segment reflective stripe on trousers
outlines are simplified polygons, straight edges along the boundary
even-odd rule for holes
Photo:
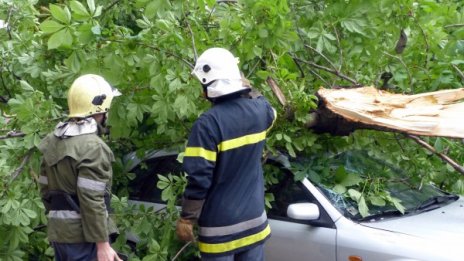
[[[214,254],[218,254],[236,250],[241,248],[245,248],[249,246],[253,245],[264,240],[270,236],[271,230],[268,223],[265,228],[261,231],[255,234],[252,234],[248,236],[227,242],[219,243],[212,243],[198,242],[199,251],[203,253]]]
[[[208,237],[229,235],[242,232],[247,230],[253,228],[257,227],[265,222],[266,222],[267,218],[266,212],[263,212],[261,216],[250,220],[245,221],[232,225],[228,226],[216,227],[200,227],[199,230],[199,235],[202,236]]]
[[[260,244],[242,252],[236,253],[231,255],[215,257],[213,256],[202,256],[202,261],[251,261],[249,260],[258,261],[264,261],[264,244]]]

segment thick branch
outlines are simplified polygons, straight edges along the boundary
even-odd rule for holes
[[[8,11],[8,15],[6,21],[7,27],[6,29],[10,40],[12,39],[11,30],[10,19],[13,12],[14,7],[12,6],[11,6]]]
[[[382,52],[386,55],[392,58],[394,58],[396,59],[402,64],[406,71],[408,75],[409,81],[410,82],[411,92],[414,93],[413,83],[413,79],[411,74],[407,66],[401,58],[397,56],[392,55],[386,52]]]
[[[459,27],[464,27],[464,24],[452,24],[444,26],[444,28],[448,28]]]
[[[300,62],[307,64],[313,67],[333,74],[345,80],[350,82],[355,85],[359,85],[359,83],[355,80],[345,75],[334,69],[331,69],[317,64],[312,62],[303,60],[299,58],[292,56],[293,59]]]
[[[420,145],[436,155],[449,164],[458,172],[463,175],[464,175],[464,167],[460,165],[446,155],[441,153],[437,152],[434,147],[433,147],[429,144],[417,136],[409,134],[405,134],[406,136],[407,137],[413,140]]]
[[[104,7],[103,13],[105,13],[110,9],[120,2],[120,0],[116,0],[111,3],[105,8]]]
[[[462,81],[464,81],[464,74],[455,64],[451,64],[454,69],[456,70]]]
[[[192,46],[194,54],[195,61],[196,61],[198,57],[197,50],[195,44],[195,38],[193,32],[191,28],[190,23],[188,23],[188,20],[186,23],[188,27],[190,34],[191,34]]]
[[[185,59],[174,53],[167,51],[161,49],[157,47],[142,43],[137,44],[144,47],[150,48],[159,52],[163,52],[170,56],[174,57],[180,60],[186,64],[191,68],[193,69],[194,67],[194,65]],[[105,41],[120,43],[125,43],[125,41],[117,40],[113,40],[105,39]]]
[[[305,44],[304,46],[310,49],[315,52],[326,60],[335,71],[339,71],[337,69],[330,59],[329,59],[321,52],[309,45]]]
[[[32,154],[33,150],[32,149],[28,151],[24,157],[20,165],[11,175],[12,178],[11,181],[15,180],[18,176],[23,170],[25,166],[29,160]]]
[[[281,104],[281,105],[285,106],[287,103],[286,97],[285,96],[281,90],[280,88],[272,77],[268,77],[266,81],[268,85],[269,85],[276,96]]]
[[[25,134],[21,132],[11,131],[9,132],[5,135],[4,136],[0,136],[0,140],[11,138],[22,137],[26,136],[25,135]]]

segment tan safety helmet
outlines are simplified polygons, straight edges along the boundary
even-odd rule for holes
[[[110,108],[113,97],[121,95],[119,91],[111,87],[111,85],[101,76],[93,74],[88,74],[78,77],[72,84],[68,92],[68,96],[69,118],[85,118],[93,115],[107,112]]]

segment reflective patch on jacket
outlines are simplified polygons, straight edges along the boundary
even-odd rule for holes
[[[49,218],[52,219],[81,219],[81,215],[79,213],[75,211],[63,210],[51,210],[48,215]]]
[[[106,183],[90,179],[79,177],[78,176],[77,182],[77,186],[81,188],[97,191],[105,191],[106,185]]]
[[[41,175],[39,178],[39,184],[46,185],[48,185],[48,180],[47,176],[45,176]]]
[[[202,236],[208,237],[217,236],[221,236],[233,234],[243,232],[245,231],[261,225],[267,221],[267,217],[266,212],[262,212],[264,213],[260,216],[256,218],[238,223],[233,225],[228,226],[216,227],[200,227],[199,230],[199,235]]]

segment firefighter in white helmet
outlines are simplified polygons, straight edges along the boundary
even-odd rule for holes
[[[271,233],[264,206],[264,181],[261,161],[266,135],[276,118],[276,112],[263,96],[250,95],[251,87],[244,83],[238,65],[238,59],[228,50],[221,48],[212,48],[205,51],[197,60],[193,72],[202,85],[206,98],[213,103],[213,107],[200,116],[193,125],[184,154],[183,166],[188,175],[188,183],[184,192],[181,215],[177,223],[176,231],[179,239],[186,241],[194,241],[193,226],[198,224],[198,245],[203,260],[263,260],[263,245]]]
[[[87,260],[110,261],[121,260],[110,245],[108,236],[117,231],[108,214],[110,207],[113,153],[99,136],[105,128],[106,119],[113,97],[120,95],[102,76],[91,74],[87,74],[79,77],[73,82],[68,92],[69,119],[65,122],[60,122],[53,131],[41,141],[39,148],[43,155],[39,181],[41,189],[41,196],[45,206],[48,217],[48,239],[54,249],[56,261]]]

